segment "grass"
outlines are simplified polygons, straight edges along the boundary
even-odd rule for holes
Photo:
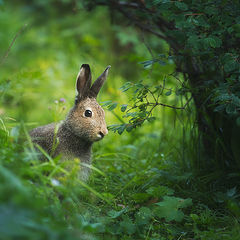
[[[103,10],[98,10],[90,16],[86,13],[74,16],[68,15],[61,20],[54,15],[50,18],[46,27],[36,23],[33,17],[24,18],[25,14],[22,5],[8,6],[1,15],[0,28],[5,33],[0,49],[7,49],[12,37],[22,25],[24,19],[29,22],[31,27],[17,39],[7,59],[1,67],[0,92],[1,103],[0,108],[0,193],[0,230],[2,239],[122,239],[169,240],[173,239],[196,240],[239,239],[240,233],[239,219],[240,215],[238,182],[239,173],[224,176],[217,172],[210,174],[201,174],[197,170],[195,158],[199,158],[197,132],[193,125],[192,112],[177,112],[167,109],[157,109],[155,113],[158,119],[154,122],[145,124],[140,128],[129,133],[125,132],[121,135],[112,132],[102,141],[95,144],[93,150],[93,163],[91,167],[92,173],[87,183],[81,182],[77,176],[82,165],[78,159],[61,163],[59,156],[53,159],[43,151],[47,159],[44,163],[38,159],[28,135],[28,129],[53,121],[58,121],[64,118],[74,99],[74,82],[80,62],[88,61],[93,67],[94,78],[111,62],[112,67],[109,80],[100,96],[99,102],[111,100],[120,104],[128,102],[130,97],[119,90],[120,86],[127,80],[136,81],[141,73],[147,80],[150,72],[141,68],[135,62],[145,60],[144,45],[132,36],[128,39],[129,31],[118,35],[123,40],[118,43],[112,36],[113,31]],[[106,118],[109,125],[122,121],[120,108],[115,108],[114,112],[106,110]],[[104,33],[97,26],[99,21],[104,22],[108,34],[104,41],[96,37]],[[134,41],[136,48],[133,52],[129,52],[129,42]],[[119,58],[128,59],[129,55],[134,61],[120,63]],[[13,8],[18,11],[13,17],[9,14]],[[66,99],[66,103],[57,102],[62,96]],[[162,76],[152,69],[156,79]],[[80,28],[77,22],[83,22]]]

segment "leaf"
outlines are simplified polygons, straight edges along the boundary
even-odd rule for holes
[[[218,45],[217,44],[214,38],[208,38],[209,45],[214,48]]]
[[[234,187],[233,188],[228,190],[227,193],[228,198],[229,197],[234,197],[232,196],[236,195],[237,192],[236,187],[236,186]]]
[[[124,131],[126,127],[126,124],[124,124],[120,125],[120,126],[117,130],[118,134],[121,135]]]
[[[115,109],[117,107],[118,103],[115,103],[111,104],[108,108],[109,111],[111,111]]]
[[[204,40],[204,44],[207,49],[209,46],[215,48],[217,47],[217,43],[215,39],[211,37],[206,38]]]
[[[131,219],[126,215],[123,216],[123,220],[120,224],[121,229],[122,227],[122,231],[128,234],[132,234],[136,231],[136,227],[133,223]]]
[[[111,210],[107,213],[110,218],[114,219],[122,215],[122,214],[127,212],[128,210],[128,208],[125,208],[119,211]]]
[[[152,65],[159,60],[155,59],[151,59],[153,60],[149,60],[142,62],[139,63],[144,65],[144,68],[147,68]]]
[[[174,192],[174,190],[169,188],[165,186],[159,186],[155,187],[151,187],[145,191],[147,192],[147,193],[154,197],[158,197],[158,198],[168,195],[172,195]]]
[[[166,64],[167,63],[161,60],[158,60],[158,62],[161,66],[165,66]]]
[[[128,124],[126,128],[126,131],[129,132],[133,130],[134,129],[134,125],[130,124]]]
[[[108,129],[113,131],[116,132],[117,130],[118,134],[120,134],[121,135],[124,131],[127,126],[127,124],[115,124],[108,126]]]
[[[133,84],[131,82],[127,82],[122,86],[120,87],[120,91],[121,89],[123,93],[124,92],[128,90],[133,87]]]
[[[221,112],[225,109],[225,105],[221,104],[223,105],[217,105],[219,106],[215,107],[214,112]]]
[[[172,94],[172,90],[170,90],[165,93],[166,96],[170,96]]]
[[[112,101],[110,100],[108,101],[101,102],[101,106],[103,107],[108,106],[112,104]]]
[[[137,225],[144,225],[148,224],[151,219],[153,214],[151,210],[149,208],[145,207],[141,207],[137,213],[135,214],[136,220]]]
[[[232,59],[228,61],[224,64],[224,69],[226,72],[230,72],[234,70],[238,67],[238,63],[233,59]]]
[[[127,104],[123,104],[122,106],[121,104],[121,111],[124,112],[126,111],[128,105]]]
[[[156,120],[156,117],[149,117],[148,116],[147,121],[151,123],[152,122]]]
[[[162,202],[156,203],[157,206],[158,204],[158,208],[155,209],[155,213],[158,217],[167,219],[166,220],[166,221],[170,221],[174,220],[178,222],[182,221],[184,217],[184,213],[179,209],[185,208],[192,205],[192,199],[188,198],[189,199],[185,199],[174,197],[165,196]]]
[[[126,118],[129,117],[134,117],[138,116],[139,113],[137,112],[129,112],[122,117]]]
[[[184,3],[182,2],[176,1],[175,4],[176,7],[180,9],[186,11],[184,10],[188,10],[188,6]]]
[[[213,36],[213,38],[215,41],[216,47],[220,47],[222,44],[222,40],[219,38],[215,36]]]
[[[83,228],[85,231],[94,233],[98,232],[100,233],[105,231],[105,227],[103,223],[87,223],[83,224],[83,226],[85,228]]]
[[[237,113],[236,106],[235,105],[230,103],[230,104],[227,105],[226,109],[226,113],[229,114],[233,114]]]

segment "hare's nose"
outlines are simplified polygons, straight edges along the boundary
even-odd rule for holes
[[[101,137],[102,138],[105,136],[100,130],[99,134]]]
[[[107,129],[103,129],[105,130],[99,131],[99,134],[101,137],[102,138],[106,135],[108,134],[108,130]]]

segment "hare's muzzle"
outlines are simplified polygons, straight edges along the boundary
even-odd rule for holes
[[[108,134],[108,130],[106,129],[99,131],[98,135],[99,139],[105,138],[103,137]]]

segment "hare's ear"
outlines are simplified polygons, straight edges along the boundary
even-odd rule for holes
[[[82,64],[82,65],[78,74],[76,82],[76,88],[77,94],[76,101],[79,101],[84,98],[88,96],[90,90],[91,84],[91,73],[90,66],[87,64]]]
[[[105,70],[96,80],[92,86],[90,90],[90,96],[96,98],[100,90],[108,75],[108,71],[111,66],[108,66]]]

